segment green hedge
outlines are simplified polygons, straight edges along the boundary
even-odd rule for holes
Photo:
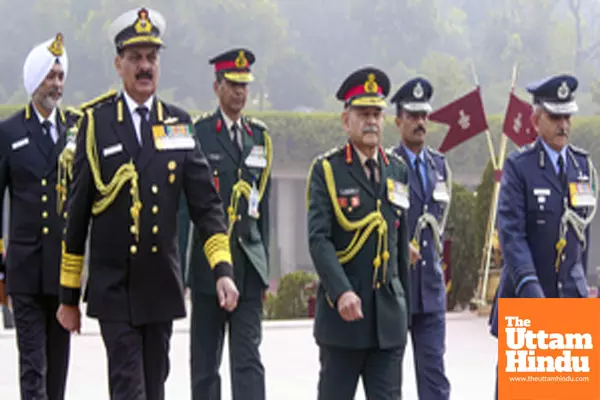
[[[343,143],[347,137],[342,129],[339,114],[325,113],[262,112],[251,112],[252,115],[264,121],[268,126],[275,147],[274,168],[295,169],[306,169],[315,156]],[[457,180],[463,183],[478,184],[489,159],[489,154],[486,135],[482,133],[468,142],[462,144],[448,153],[449,162],[456,175]],[[600,117],[582,117],[573,118],[573,135],[571,142],[589,151],[596,160],[600,155]],[[447,126],[431,123],[428,141],[429,145],[436,149],[441,143],[447,130]],[[503,115],[489,115],[488,121],[497,153],[499,147]],[[399,140],[399,135],[394,124],[392,116],[388,116],[384,133],[384,143],[386,147],[395,145]],[[6,117],[19,108],[15,106],[0,105],[0,118]],[[510,142],[507,151],[512,151],[515,147]],[[195,115],[201,112],[191,112]]]

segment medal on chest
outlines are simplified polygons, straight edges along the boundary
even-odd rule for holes
[[[152,126],[152,132],[156,149],[160,151],[165,150],[174,150],[193,149],[195,145],[192,128],[190,124],[179,124],[175,125],[156,125]]]
[[[251,150],[245,161],[246,165],[251,168],[264,168],[267,166],[267,162],[266,151],[265,146],[254,145]]]
[[[450,200],[450,198],[447,186],[445,181],[444,181],[442,176],[438,175],[438,180],[435,186],[432,194],[433,198],[436,202],[448,203]]]
[[[387,182],[387,188],[388,200],[393,204],[404,209],[408,209],[410,204],[409,199],[409,193],[408,186],[400,182],[394,180],[388,177]]]
[[[592,207],[596,205],[596,201],[593,190],[591,184],[589,180],[584,180],[580,178],[577,182],[569,182],[569,196],[570,202],[572,206],[577,208],[582,207]]]

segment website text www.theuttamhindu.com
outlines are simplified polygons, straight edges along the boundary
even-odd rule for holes
[[[556,383],[567,382],[571,383],[574,382],[589,382],[589,377],[583,376],[584,377],[562,376],[533,376],[529,376],[511,377],[509,379],[510,382],[552,382]]]

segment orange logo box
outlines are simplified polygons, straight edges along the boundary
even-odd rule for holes
[[[572,299],[561,298],[533,299],[526,298],[511,299],[499,298],[498,339],[498,400],[600,400],[600,298]]]

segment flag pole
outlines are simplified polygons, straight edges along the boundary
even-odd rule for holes
[[[500,179],[496,179],[496,174],[494,174],[494,185],[490,215],[488,221],[485,250],[486,254],[481,293],[480,303],[482,306],[486,305],[486,296],[489,277],[489,273],[492,250],[492,240],[495,229],[500,187]],[[507,136],[504,132],[501,138],[501,142],[499,156],[497,162],[497,171],[502,171],[507,145]],[[512,76],[511,85],[511,93],[513,92],[516,84],[518,69],[518,64],[514,64]]]
[[[491,136],[489,129],[486,129],[485,134],[486,134],[487,142],[493,169],[495,170],[497,169],[497,165],[496,161],[494,148]],[[473,78],[476,86],[479,87],[479,83],[474,64],[475,63],[471,62],[471,69]]]

